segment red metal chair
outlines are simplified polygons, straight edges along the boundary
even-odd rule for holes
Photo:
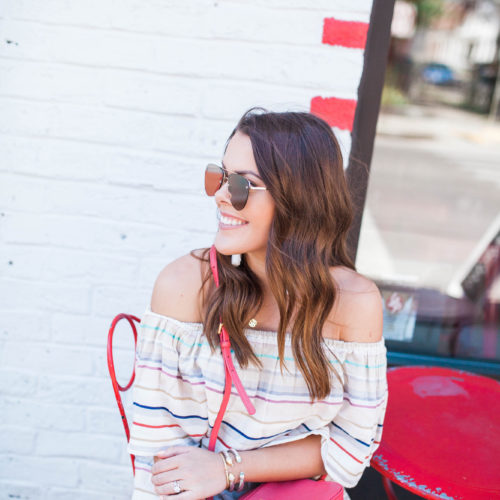
[[[134,364],[131,377],[127,385],[123,387],[117,382],[113,358],[113,347],[112,347],[114,331],[117,323],[122,319],[126,319],[130,325],[132,329],[134,337],[134,353],[137,343],[137,330],[134,321],[140,324],[140,320],[138,317],[123,313],[116,316],[113,320],[109,329],[107,347],[107,362],[115,396],[122,420],[125,431],[127,442],[130,440],[130,432],[127,419],[123,405],[120,393],[128,390],[133,384],[135,377],[135,362]],[[135,476],[135,456],[131,454],[131,458],[133,473]]]

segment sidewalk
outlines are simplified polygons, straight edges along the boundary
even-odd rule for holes
[[[408,105],[392,113],[380,113],[377,126],[377,136],[398,137],[408,139],[432,139],[438,141],[454,142],[459,140],[462,144],[464,140],[470,143],[488,147],[500,147],[500,122],[494,122],[483,116],[455,108],[443,106],[424,106]]]

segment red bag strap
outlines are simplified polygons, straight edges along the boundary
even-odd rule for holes
[[[208,450],[214,451],[216,441],[224,413],[226,409],[231,391],[233,381],[241,398],[249,414],[253,415],[256,411],[248,396],[245,391],[233,364],[230,349],[230,341],[229,336],[221,321],[219,328],[220,341],[225,367],[225,385],[222,403],[215,421],[210,437]],[[219,287],[219,281],[216,250],[214,244],[210,249],[210,265],[216,286]],[[325,480],[327,474],[320,476],[320,480]]]
[[[219,328],[220,344],[225,367],[225,384],[223,398],[220,408],[211,433],[208,449],[214,451],[216,441],[224,413],[225,413],[231,392],[232,383],[234,383],[238,393],[250,415],[254,414],[256,410],[246,392],[237,373],[232,360],[230,340],[229,336],[222,322],[220,322]],[[219,280],[217,264],[217,256],[214,244],[210,249],[210,265],[216,286],[219,287]]]

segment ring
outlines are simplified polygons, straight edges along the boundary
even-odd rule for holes
[[[172,482],[173,487],[174,491],[176,494],[181,492],[182,490],[181,488],[178,480],[176,480]]]

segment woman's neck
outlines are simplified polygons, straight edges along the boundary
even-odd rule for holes
[[[259,254],[253,252],[251,253],[245,253],[245,259],[247,264],[252,271],[258,278],[263,288],[265,294],[271,293],[269,285],[268,278],[265,268],[265,253]]]
[[[271,331],[277,331],[279,326],[280,318],[278,306],[275,298],[270,288],[268,276],[265,269],[265,253],[260,255],[253,253],[246,253],[245,256],[246,262],[252,271],[259,279],[263,293],[261,306],[254,318],[257,320],[258,328]]]

